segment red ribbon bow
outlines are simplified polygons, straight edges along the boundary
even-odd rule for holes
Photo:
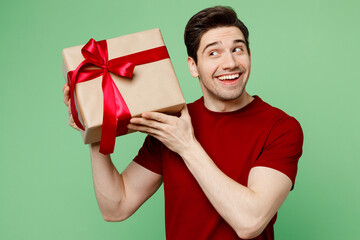
[[[109,72],[125,77],[131,78],[136,65],[146,64],[168,58],[169,56],[165,46],[163,46],[108,60],[108,53],[106,40],[100,41],[91,40],[82,48],[81,52],[85,60],[81,62],[75,70],[68,73],[68,77],[70,84],[71,112],[75,123],[80,129],[84,130],[83,126],[79,120],[74,100],[75,90],[76,83],[88,81],[98,77],[102,76],[102,87],[104,99],[103,117],[103,121],[100,145],[100,152],[104,154],[109,154],[113,152],[115,143],[116,136],[122,135],[127,133],[127,125],[131,118],[130,112],[123,98],[115,84]],[[100,67],[100,69],[86,69],[89,65]]]

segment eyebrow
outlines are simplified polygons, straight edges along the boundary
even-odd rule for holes
[[[213,42],[206,45],[202,52],[203,54],[207,48],[212,46],[220,44],[220,41],[215,41],[217,42]],[[232,42],[234,43],[244,43],[246,46],[246,42],[243,40],[241,39],[237,39]]]

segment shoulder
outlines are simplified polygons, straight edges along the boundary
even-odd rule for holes
[[[289,177],[294,184],[297,171],[297,167],[298,161],[302,154],[303,141],[304,139],[302,128],[300,124],[297,120],[280,109],[263,102],[261,114],[262,120],[262,124],[266,126],[266,139],[262,148],[261,154],[255,162],[253,166],[263,166],[275,169],[283,173]]]
[[[303,133],[302,128],[298,120],[288,114],[282,110],[267,103],[257,96],[255,96],[256,105],[253,111],[253,118],[259,128],[264,130],[264,132],[266,135],[266,144],[264,144],[268,146],[281,145],[296,145],[301,148],[303,141]]]
[[[301,149],[303,142],[303,137],[304,139],[302,128],[298,120],[288,114],[282,110],[267,103],[263,101],[262,102],[264,109],[264,120],[268,122],[270,126],[270,130],[267,142],[273,144],[282,142],[283,145],[296,145]]]
[[[258,104],[261,114],[264,119],[265,120],[273,123],[273,126],[283,125],[295,128],[300,128],[301,130],[301,126],[299,122],[292,116],[291,116],[282,110],[276,107],[275,107],[264,101],[259,97],[255,96],[259,100],[259,104]]]

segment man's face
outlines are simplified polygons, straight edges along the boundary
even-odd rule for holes
[[[199,77],[200,82],[204,97],[210,100],[221,101],[225,101],[238,99],[242,96],[249,77],[251,65],[251,61],[249,53],[246,48],[245,39],[241,31],[236,27],[230,26],[232,27],[222,27],[211,29],[202,36],[197,53],[198,60],[196,65],[193,59],[189,57],[188,60],[190,71],[193,77]]]

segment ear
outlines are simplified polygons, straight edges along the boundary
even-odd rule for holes
[[[193,58],[192,57],[188,57],[187,59],[189,70],[191,74],[194,78],[197,78],[199,75],[198,71],[197,66]]]

